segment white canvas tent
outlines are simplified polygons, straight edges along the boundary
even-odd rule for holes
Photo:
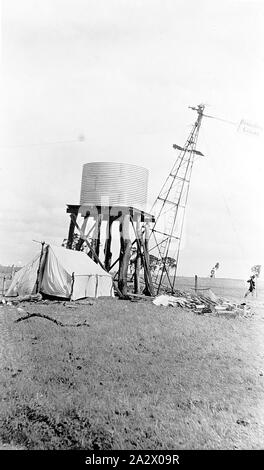
[[[38,290],[39,292],[52,296],[75,300],[87,297],[114,296],[112,276],[97,264],[89,257],[85,253],[51,245],[49,245],[45,248],[41,262],[40,255],[36,256],[32,261],[16,273],[8,290],[5,296],[13,296],[31,294],[36,292],[36,285],[40,266],[42,263]]]

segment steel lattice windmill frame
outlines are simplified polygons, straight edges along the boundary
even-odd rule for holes
[[[201,104],[196,107],[191,107],[191,109],[196,111],[198,115],[184,146],[173,145],[174,148],[180,151],[180,152],[162,188],[151,209],[151,213],[155,213],[155,222],[152,228],[150,239],[151,240],[150,251],[155,250],[160,263],[159,271],[153,275],[153,283],[157,286],[157,295],[166,278],[173,294],[174,291],[180,251],[180,247],[182,236],[185,211],[188,197],[194,159],[195,155],[204,155],[196,150],[196,146],[204,110],[205,106]],[[168,269],[167,262],[172,251],[174,252],[175,262],[172,268],[172,272]]]

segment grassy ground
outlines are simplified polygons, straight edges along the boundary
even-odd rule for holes
[[[231,318],[199,315],[177,308],[156,307],[148,301],[132,302],[113,299],[97,299],[83,304],[41,303],[23,305],[27,311],[49,315],[65,323],[79,323],[86,320],[89,326],[61,327],[46,319],[33,318],[17,323],[13,322],[21,315],[16,308],[0,306],[1,383],[0,388],[0,442],[26,449],[264,449],[264,349],[263,344],[264,322],[263,304],[253,300],[255,315],[250,318]]]

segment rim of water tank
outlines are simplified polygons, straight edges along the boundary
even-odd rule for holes
[[[149,169],[143,166],[132,163],[121,162],[117,162],[95,161],[90,161],[92,162],[87,162],[83,164],[83,166],[91,164],[105,164],[109,165],[109,164],[113,165],[118,165],[131,166],[145,170],[148,172],[149,172]]]

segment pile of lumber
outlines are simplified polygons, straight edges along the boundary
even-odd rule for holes
[[[238,304],[217,296],[210,290],[209,290],[204,293],[193,293],[180,291],[176,291],[173,295],[165,295],[163,294],[154,298],[153,303],[156,305],[173,306],[185,308],[189,309],[198,314],[213,313],[217,315],[227,314],[234,315],[248,315],[250,312],[250,307],[244,303]]]

